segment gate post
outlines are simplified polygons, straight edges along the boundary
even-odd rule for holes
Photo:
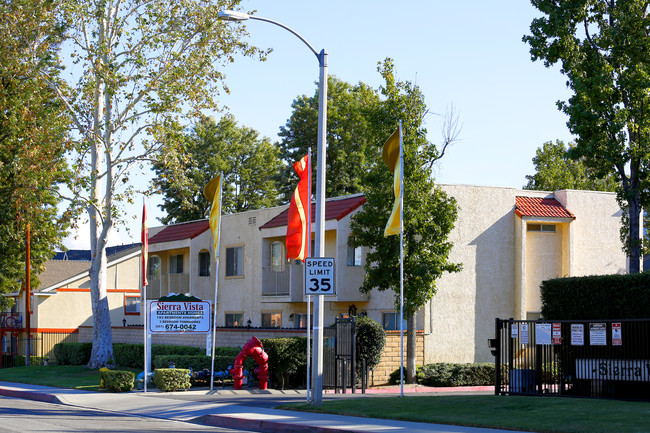
[[[500,319],[496,317],[495,322],[495,348],[494,346],[495,354],[495,395],[499,395],[501,390],[501,330],[502,324]]]

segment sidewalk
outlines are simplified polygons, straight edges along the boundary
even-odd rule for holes
[[[0,382],[0,395],[10,397],[42,401],[129,415],[183,421],[197,421],[209,425],[261,432],[290,432],[335,433],[347,432],[364,433],[376,432],[405,433],[470,433],[507,432],[501,430],[398,421],[370,418],[351,417],[316,413],[272,409],[263,407],[237,404],[232,396],[246,397],[267,395],[270,399],[275,395],[286,395],[286,392],[271,390],[267,391],[220,389],[166,393],[156,392],[102,393],[5,382]],[[301,396],[297,391],[297,398],[305,398],[304,391]]]

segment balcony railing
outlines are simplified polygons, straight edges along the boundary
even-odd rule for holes
[[[22,313],[16,312],[4,312],[0,314],[0,328],[5,329],[21,329],[23,326],[23,317]]]
[[[290,293],[290,279],[291,275],[290,266],[286,266],[280,271],[276,270],[271,266],[264,266],[262,270],[262,296],[288,296]]]

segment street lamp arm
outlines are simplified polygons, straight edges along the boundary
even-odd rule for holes
[[[224,10],[219,12],[217,18],[221,20],[232,21],[244,21],[250,19],[264,21],[280,27],[290,32],[300,39],[312,52],[318,59],[320,64],[323,62],[322,56],[318,53],[310,43],[298,33],[289,27],[281,23],[274,20],[262,17],[250,15],[242,12],[229,10]]]
[[[321,59],[319,54],[309,42],[298,33],[289,27],[283,24],[273,20],[266,18],[255,16],[249,16],[250,19],[264,21],[273,24],[282,28],[290,32],[300,39],[312,52],[320,61]]]

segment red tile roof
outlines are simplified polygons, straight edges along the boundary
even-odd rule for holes
[[[556,218],[566,218],[575,219],[575,215],[566,208],[558,201],[554,198],[527,197],[521,196],[516,196],[516,202],[515,213],[520,217],[524,216]]]
[[[366,202],[365,196],[361,195],[357,195],[353,196],[327,200],[325,204],[325,221],[334,219],[340,220]],[[260,229],[286,226],[288,222],[288,209],[287,209],[260,227]],[[315,203],[311,203],[311,207],[312,223],[315,219]]]
[[[192,239],[199,235],[209,228],[209,221],[207,219],[185,223],[182,223],[166,227],[149,239],[149,244],[187,239]]]

